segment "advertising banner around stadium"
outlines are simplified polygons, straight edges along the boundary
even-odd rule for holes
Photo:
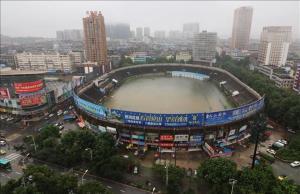
[[[10,94],[8,88],[1,87],[0,90],[0,99],[10,99]]]
[[[45,91],[43,90],[38,92],[27,94],[20,94],[19,96],[20,104],[22,107],[33,106],[41,105],[45,103],[46,103],[47,99],[46,98]]]
[[[244,106],[238,108],[225,111],[221,111],[217,112],[206,113],[205,120],[205,126],[217,125],[224,124],[239,120],[247,117],[259,110],[264,106],[264,98]]]
[[[204,114],[203,113],[187,114],[159,114],[147,113],[135,112],[112,109],[111,114],[118,118],[120,120],[127,124],[132,124],[148,126],[159,126],[174,127],[195,126],[202,126]]]
[[[106,115],[107,109],[103,106],[92,103],[82,99],[75,95],[72,96],[74,96],[74,100],[76,104],[78,107],[79,108],[95,116],[96,117],[101,118],[106,117]]]
[[[35,92],[41,90],[44,86],[43,80],[36,80],[38,81],[28,82],[18,83],[14,83],[15,92],[18,94],[22,93],[26,93]]]

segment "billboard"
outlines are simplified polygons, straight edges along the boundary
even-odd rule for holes
[[[138,112],[126,111],[114,109],[113,110],[112,108],[111,113],[113,115],[123,122],[127,124],[134,124],[148,126],[158,126],[175,127],[196,126],[202,126],[204,114],[203,113],[183,114],[164,114],[146,113]]]
[[[160,140],[163,141],[173,141],[174,138],[173,135],[160,135]]]
[[[262,98],[259,100],[254,102],[238,108],[229,110],[216,112],[206,113],[205,118],[205,126],[217,125],[224,124],[239,120],[247,117],[251,115],[262,108],[264,105],[264,98]]]
[[[21,107],[25,107],[36,106],[44,104],[47,102],[46,96],[44,91],[39,91],[41,92],[37,92],[28,94],[21,94],[19,95],[19,99]]]
[[[107,109],[103,106],[92,103],[87,101],[80,98],[74,94],[73,96],[74,98],[75,103],[78,107],[78,108],[83,110],[93,115],[98,118],[99,117],[106,117]]]
[[[26,93],[35,92],[41,90],[44,86],[43,80],[38,80],[36,81],[30,82],[14,83],[15,92],[18,94],[21,93]]]
[[[5,88],[1,87],[0,90],[0,99],[10,99],[10,94],[8,88]]]
[[[175,135],[174,142],[181,142],[188,141],[189,137],[189,135],[187,134],[177,134],[179,135]]]

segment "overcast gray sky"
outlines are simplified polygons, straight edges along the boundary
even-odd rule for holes
[[[129,23],[132,29],[139,27],[149,26],[152,32],[155,30],[182,30],[182,24],[186,22],[199,22],[200,26],[200,30],[205,30],[217,32],[219,37],[226,38],[231,36],[234,9],[241,6],[252,6],[254,9],[251,33],[251,38],[258,38],[263,26],[278,25],[288,25],[293,26],[294,38],[300,38],[299,28],[300,24],[300,5],[299,1],[213,1],[210,2],[206,1],[134,1],[65,1],[61,2],[57,1],[1,1],[1,34],[12,36],[32,36],[55,37],[56,30],[71,29],[82,29],[82,18],[85,14],[87,10],[98,10],[102,12],[105,18],[105,23],[111,23],[124,22]]]

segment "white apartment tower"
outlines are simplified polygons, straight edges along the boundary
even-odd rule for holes
[[[264,27],[261,36],[259,50],[258,60],[260,64],[265,65],[271,65],[280,67],[285,65],[287,57],[289,46],[291,42],[292,27],[290,26],[270,26],[268,27]]]
[[[216,53],[217,37],[217,33],[213,32],[202,31],[201,33],[197,34],[194,35],[193,44],[193,54],[192,52],[193,61],[199,61],[197,62],[204,61],[210,62],[213,61],[215,58]]]

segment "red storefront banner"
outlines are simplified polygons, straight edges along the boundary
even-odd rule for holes
[[[173,135],[160,135],[160,140],[163,141],[173,141],[174,139]]]
[[[8,88],[0,88],[0,99],[3,99],[8,98],[9,99],[10,98],[10,94]]]
[[[159,143],[160,147],[173,147],[175,145],[172,143],[160,143],[160,145]]]
[[[31,82],[15,83],[14,84],[15,91],[17,94],[20,93],[24,93],[35,92],[41,90],[43,87],[43,80],[36,80],[38,81]]]
[[[28,96],[26,96],[20,97],[20,104],[22,107],[31,106],[40,105],[45,103],[46,102],[46,98],[45,95],[37,94],[36,95]]]

